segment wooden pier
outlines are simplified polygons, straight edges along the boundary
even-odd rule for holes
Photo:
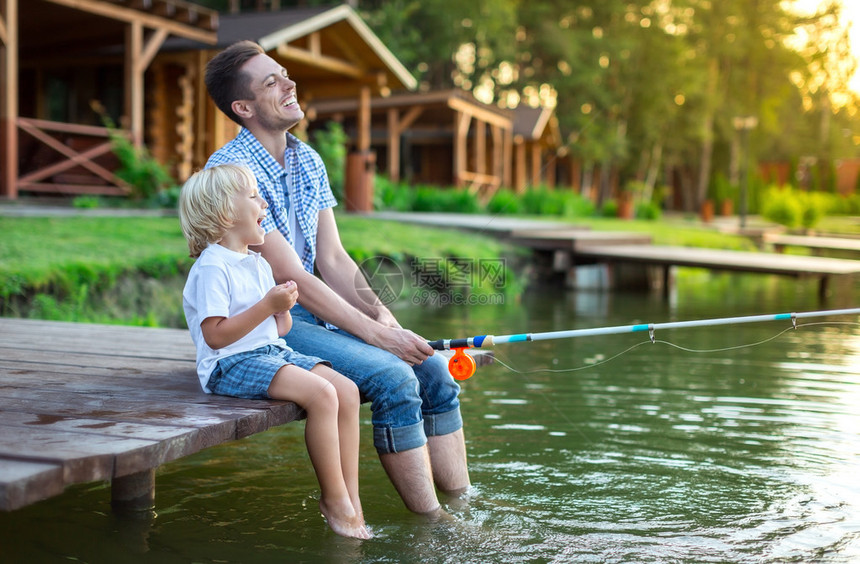
[[[829,251],[860,253],[860,239],[843,237],[792,235],[777,233],[763,235],[763,242],[772,245],[776,252],[783,252],[786,247],[796,247],[810,249],[814,254],[819,255]]]
[[[458,227],[471,231],[477,230],[495,235],[514,244],[532,249],[551,273],[562,274],[569,286],[576,286],[576,268],[603,265],[611,271],[607,277],[609,286],[625,286],[652,287],[659,284],[668,293],[671,282],[671,269],[675,267],[691,267],[722,271],[783,275],[798,278],[816,278],[819,282],[819,296],[826,297],[832,278],[852,276],[860,274],[860,260],[790,255],[768,252],[751,252],[674,246],[652,245],[650,235],[640,233],[595,231],[559,222],[545,222],[505,217],[445,213],[433,214],[386,213],[378,216],[382,219],[439,226]],[[811,241],[812,237],[789,239],[771,239],[784,244],[824,245],[830,248],[857,250],[859,241]],[[659,269],[662,275],[655,285],[650,280],[649,269]]]
[[[245,400],[202,393],[195,370],[195,351],[187,330],[132,327],[0,318],[0,510],[10,511],[62,493],[68,485],[97,481],[111,481],[112,506],[121,511],[146,511],[154,506],[155,470],[159,465],[225,442],[240,439],[301,418],[304,412],[291,402],[268,400]],[[491,360],[491,354],[475,358],[481,365]]]

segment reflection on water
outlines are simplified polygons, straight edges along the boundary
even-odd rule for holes
[[[4,561],[257,562],[713,562],[852,561],[860,558],[860,327],[856,319],[810,320],[772,340],[784,327],[774,323],[663,331],[654,345],[640,334],[498,346],[496,353],[503,364],[485,367],[463,385],[462,399],[474,489],[463,499],[444,500],[455,521],[429,524],[407,512],[385,476],[370,445],[369,411],[365,408],[361,464],[363,507],[377,538],[367,542],[344,540],[328,531],[317,512],[316,485],[297,424],[209,450],[165,466],[158,472],[157,518],[139,523],[110,516],[108,490],[101,484],[72,488],[66,495],[11,514],[0,514],[0,554]],[[520,302],[496,307],[399,312],[403,321],[429,338],[515,333],[819,309],[813,285],[766,278],[736,276],[686,280],[668,302],[655,296],[530,292]],[[825,307],[858,307],[860,292],[852,286]],[[688,351],[727,349],[703,354]]]

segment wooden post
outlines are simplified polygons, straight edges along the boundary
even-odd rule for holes
[[[143,142],[143,77],[136,71],[143,43],[143,27],[141,21],[134,21],[129,24],[126,30],[125,51],[125,115],[128,121],[126,125],[130,130],[135,146],[141,146]]]
[[[394,108],[390,108],[387,113],[388,159],[388,163],[389,179],[393,182],[398,182],[400,179],[400,137],[398,123],[398,111]]]
[[[507,129],[505,129],[503,137],[503,175],[502,184],[505,186],[510,187],[512,183],[513,155],[513,131],[512,124],[508,124]]]
[[[486,171],[486,122],[477,118],[475,125],[475,171],[479,176],[483,176]],[[483,181],[478,182],[483,183]]]
[[[130,22],[126,32],[125,72],[126,76],[126,90],[125,109],[129,122],[128,126],[131,132],[135,145],[142,146],[144,137],[144,74],[150,63],[169,34],[168,30],[164,28],[158,29],[146,43],[144,39],[144,29],[142,21],[136,20]]]
[[[493,142],[492,161],[492,175],[498,179],[497,189],[505,184],[504,176],[503,149],[503,132],[500,126],[496,125],[491,125],[491,133]]]
[[[17,199],[18,155],[17,128],[18,104],[18,0],[2,0],[0,7],[0,77],[2,88],[0,95],[0,197]]]
[[[468,134],[469,127],[471,120],[471,116],[465,112],[457,110],[455,114],[454,141],[453,162],[454,183],[458,187],[462,187],[464,183],[464,172],[466,171]]]
[[[538,187],[541,183],[542,162],[541,159],[541,149],[539,143],[536,141],[531,143],[531,173],[532,179],[531,183],[534,188]]]
[[[525,190],[527,182],[527,172],[526,167],[527,165],[525,151],[525,142],[521,136],[517,136],[515,148],[515,157],[516,161],[515,172],[514,188],[517,193],[521,193]]]
[[[357,151],[364,153],[370,150],[371,143],[371,136],[370,132],[371,122],[371,92],[369,86],[362,86],[360,92],[359,98],[358,119],[358,128]]]
[[[150,469],[124,476],[113,478],[111,484],[111,505],[114,510],[120,512],[143,512],[154,509],[155,487],[155,469]]]

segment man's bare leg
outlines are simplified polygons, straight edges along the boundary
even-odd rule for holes
[[[442,512],[440,504],[437,498],[433,482],[427,445],[421,447],[396,453],[380,454],[380,459],[383,467],[408,509],[416,513],[433,517]]]
[[[463,428],[452,433],[428,437],[428,447],[434,481],[439,490],[449,495],[456,496],[466,491],[470,485],[470,481],[467,462]]]

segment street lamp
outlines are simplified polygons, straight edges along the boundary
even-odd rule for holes
[[[757,126],[758,122],[758,118],[754,116],[746,116],[744,117],[734,117],[733,122],[734,129],[742,134],[741,141],[742,166],[740,192],[739,210],[740,222],[740,229],[743,230],[746,225],[747,199],[748,169],[749,158],[748,154],[749,140],[749,132]]]

